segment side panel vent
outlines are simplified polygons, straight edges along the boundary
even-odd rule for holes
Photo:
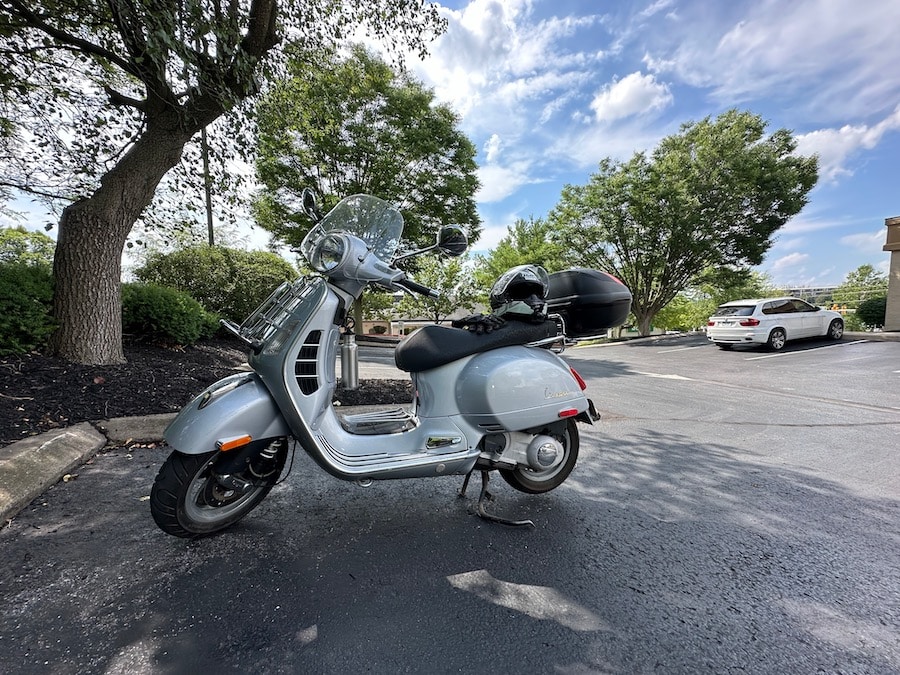
[[[299,352],[295,365],[295,375],[299,388],[304,395],[312,395],[319,387],[317,372],[317,358],[322,335],[322,330],[316,330],[309,334]]]

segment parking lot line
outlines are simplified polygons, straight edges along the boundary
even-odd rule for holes
[[[680,347],[671,349],[661,350],[656,353],[665,353],[676,352],[689,350],[707,346],[706,343],[702,345],[697,345],[685,347]]]
[[[760,356],[746,358],[745,360],[756,360],[780,357],[803,354],[818,350],[842,347],[868,342],[868,340],[857,340],[855,341],[821,346],[803,350],[777,353]]]

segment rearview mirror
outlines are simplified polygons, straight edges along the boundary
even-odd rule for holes
[[[445,254],[454,257],[460,256],[465,253],[468,247],[468,242],[466,234],[460,227],[454,225],[442,226],[437,237],[437,247]]]
[[[313,222],[318,223],[323,217],[323,215],[317,204],[316,194],[312,189],[307,187],[302,190],[301,195],[301,207],[303,211]]]

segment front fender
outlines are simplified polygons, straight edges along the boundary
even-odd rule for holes
[[[171,447],[185,454],[201,454],[215,449],[218,441],[249,435],[253,440],[289,436],[291,432],[269,391],[255,373],[240,373],[220,380],[209,387],[186,406],[165,430],[164,438]]]

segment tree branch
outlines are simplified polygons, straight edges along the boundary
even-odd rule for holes
[[[19,0],[4,0],[3,4],[12,15],[21,18],[28,26],[46,34],[62,44],[71,46],[83,53],[102,58],[114,64],[126,72],[140,79],[140,74],[132,63],[116,54],[93,43],[70,34],[49,24],[39,15],[30,9],[29,5]]]

